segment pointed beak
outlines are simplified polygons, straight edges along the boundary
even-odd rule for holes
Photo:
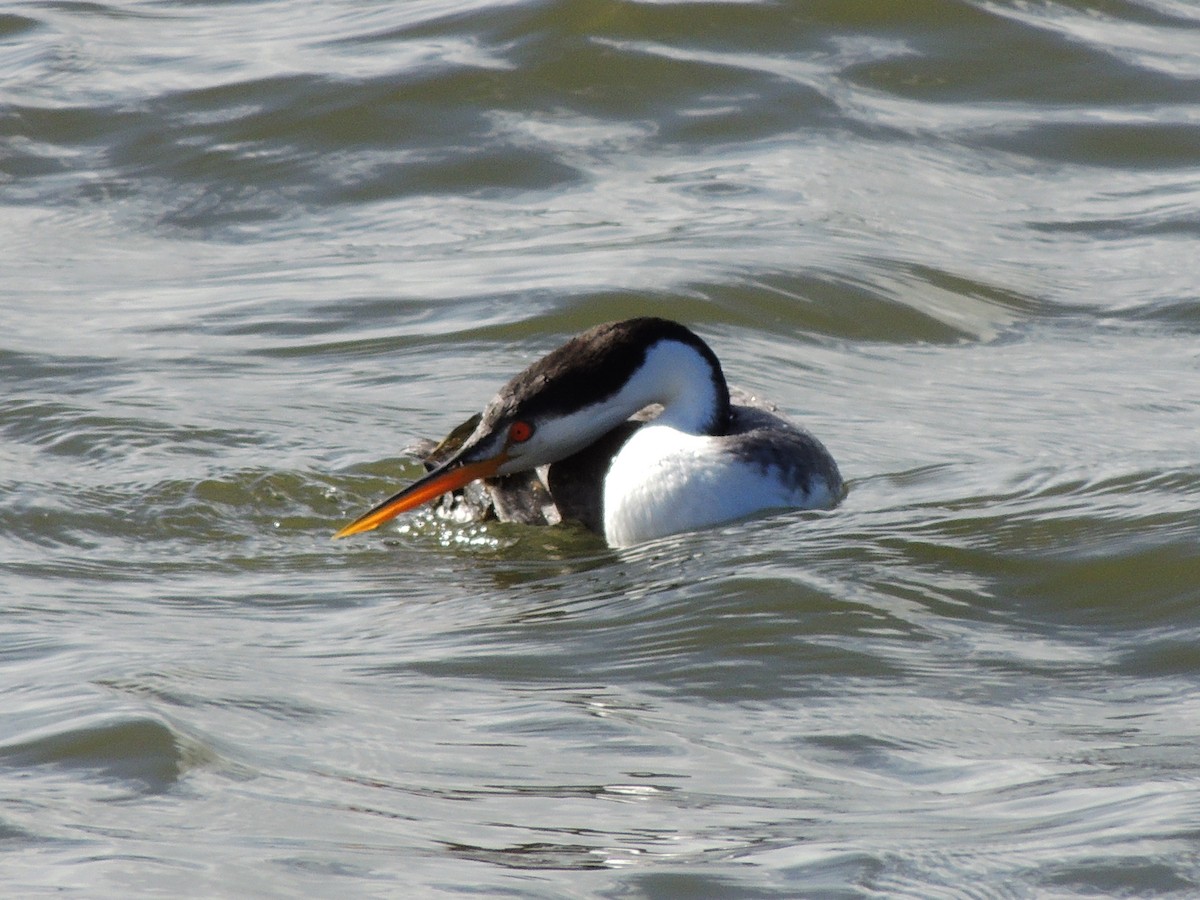
[[[333,537],[341,538],[371,530],[405,512],[478,479],[492,476],[508,458],[507,453],[503,451],[495,456],[476,462],[463,462],[455,457],[395,495],[381,503],[356,520],[339,530]]]

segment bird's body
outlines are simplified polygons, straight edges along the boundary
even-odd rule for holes
[[[709,347],[686,327],[663,319],[641,318],[598,326],[582,333],[512,379],[487,406],[465,438],[473,419],[459,428],[430,456],[431,473],[342,530],[338,537],[371,529],[403,511],[484,477],[486,501],[459,499],[470,508],[486,508],[499,519],[546,525],[573,519],[602,534],[611,546],[624,546],[737,519],[768,509],[832,507],[845,490],[835,462],[815,436],[785,421],[763,404],[733,403],[718,360]]]

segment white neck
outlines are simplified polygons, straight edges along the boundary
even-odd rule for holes
[[[661,404],[664,410],[655,421],[680,432],[697,435],[705,433],[714,423],[722,404],[710,364],[692,347],[675,341],[663,340],[648,348],[643,363],[615,394],[575,412],[540,423],[535,441],[554,451],[536,459],[538,463],[550,463],[562,459],[590,444],[642,409],[653,404]],[[526,462],[518,462],[500,470],[501,475],[529,467]]]
[[[625,386],[610,402],[627,410],[626,417],[653,403],[662,404],[663,411],[656,421],[689,434],[703,434],[715,424],[714,419],[721,404],[709,362],[691,346],[673,341],[661,341],[647,350],[644,363],[635,372]]]

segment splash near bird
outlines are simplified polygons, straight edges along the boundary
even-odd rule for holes
[[[610,546],[621,547],[734,520],[767,510],[835,507],[845,489],[834,459],[814,436],[779,417],[772,408],[738,392],[732,399],[717,357],[705,342],[683,325],[666,319],[644,317],[596,326],[576,336],[510,380],[484,409],[426,455],[431,472],[335,533],[337,539],[371,530],[402,513],[483,480],[485,504],[499,520],[546,525],[573,519],[604,536]]]

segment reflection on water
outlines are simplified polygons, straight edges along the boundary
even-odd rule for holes
[[[928,896],[977,889],[1021,896],[1197,893],[1197,627],[1200,387],[1196,372],[1199,16],[1188,4],[816,3],[328,3],[301,10],[276,4],[24,4],[0,15],[0,233],[7,251],[0,286],[0,576],[7,626],[0,640],[0,822],[9,890],[223,895],[429,893]],[[714,345],[730,377],[822,436],[851,484],[838,511],[769,517],[614,553],[582,530],[453,524],[420,514],[355,544],[328,540],[340,522],[418,471],[401,451],[415,437],[443,435],[514,373],[588,324],[647,313],[685,320]]]

